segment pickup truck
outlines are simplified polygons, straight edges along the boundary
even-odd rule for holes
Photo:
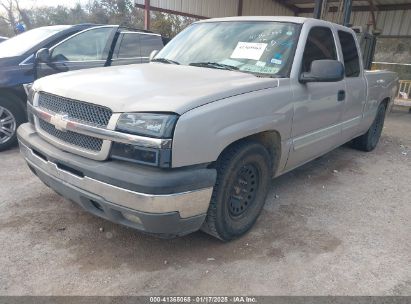
[[[62,72],[87,68],[148,62],[149,54],[154,50],[159,50],[164,46],[160,35],[145,31],[131,29],[114,25],[104,26],[93,24],[79,24],[77,25],[63,25],[42,27],[31,30],[10,39],[0,44],[0,152],[17,143],[16,128],[22,123],[27,121],[26,107],[27,95],[27,89],[34,80],[45,76]]]
[[[357,41],[351,29],[321,20],[293,17],[233,17],[196,22],[179,34],[147,64],[87,70],[56,75],[36,81],[29,95],[28,103],[30,122],[17,129],[20,149],[31,170],[47,185],[63,196],[79,204],[94,215],[161,237],[181,236],[200,229],[224,241],[235,239],[248,231],[256,221],[263,207],[272,179],[326,153],[347,142],[352,142],[353,147],[369,152],[377,146],[383,126],[386,113],[396,93],[398,78],[395,73],[383,71],[370,72],[364,71]]]

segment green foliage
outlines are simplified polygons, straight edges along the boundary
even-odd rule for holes
[[[158,12],[153,12],[151,15],[151,30],[155,32],[159,33],[163,36],[168,38],[172,38],[181,31],[197,19],[192,18],[175,15],[162,13]]]
[[[19,7],[19,0],[0,0],[0,35],[11,36],[14,34],[14,24],[17,22],[23,22],[28,29],[49,25],[66,24],[91,23],[102,24],[117,24],[134,28],[144,28],[144,14],[143,10],[135,8],[133,4],[134,0],[89,0],[88,4],[83,6],[78,4],[72,8],[63,6],[51,7],[41,7],[35,6],[35,1],[33,0],[33,7],[29,9]],[[151,12],[151,30],[161,34],[165,37],[172,38],[183,29],[195,20],[191,18],[156,12]]]

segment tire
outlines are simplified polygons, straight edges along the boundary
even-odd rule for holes
[[[382,131],[384,125],[386,110],[386,103],[381,103],[378,108],[376,116],[371,126],[365,134],[361,136],[354,139],[352,145],[354,148],[362,151],[369,152],[375,149],[379,141]]]
[[[258,143],[249,141],[244,141],[232,146],[220,156],[216,163],[217,175],[217,180],[215,185],[207,214],[206,219],[201,229],[205,232],[224,241],[232,240],[245,234],[255,223],[265,203],[270,185],[272,173],[272,165],[271,156],[264,146]]]
[[[20,104],[20,101],[14,98],[10,98],[6,95],[0,97],[0,151],[6,150],[13,146],[17,144],[17,136],[16,131],[19,126],[26,121],[25,114]]]

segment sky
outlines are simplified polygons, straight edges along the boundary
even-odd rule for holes
[[[21,8],[31,8],[37,6],[37,7],[46,6],[56,6],[61,5],[69,7],[73,7],[78,3],[84,4],[88,3],[88,0],[20,0],[19,3]]]

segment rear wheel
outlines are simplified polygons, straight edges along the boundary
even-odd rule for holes
[[[5,150],[9,148],[17,143],[17,139],[16,132],[19,125],[25,121],[25,113],[22,111],[18,100],[12,99],[7,99],[4,97],[0,97],[0,151]]]
[[[374,121],[368,131],[363,135],[354,139],[352,143],[352,146],[357,149],[368,152],[375,149],[379,141],[382,131],[384,125],[386,110],[386,105],[383,103],[381,103],[378,108],[376,117],[375,117]]]
[[[205,232],[225,241],[231,240],[241,236],[247,232],[253,225],[257,219],[264,205],[269,188],[271,179],[272,168],[270,155],[263,145],[255,142],[244,141],[233,146],[223,153],[217,162],[217,181],[214,189],[206,219],[202,229]]]

